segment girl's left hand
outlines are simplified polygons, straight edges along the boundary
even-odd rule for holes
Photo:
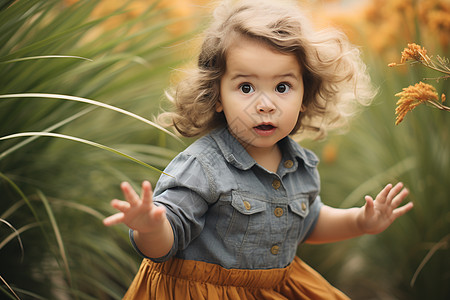
[[[410,202],[400,208],[399,206],[409,193],[407,189],[403,187],[403,183],[398,183],[393,188],[392,184],[388,184],[377,196],[375,200],[369,196],[365,196],[366,204],[360,210],[357,220],[359,228],[361,229],[363,233],[372,234],[376,234],[382,232],[392,224],[396,218],[401,216],[413,208],[413,203]]]

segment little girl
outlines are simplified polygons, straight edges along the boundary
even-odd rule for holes
[[[172,161],[160,178],[153,193],[149,182],[143,182],[141,197],[125,182],[121,186],[126,201],[112,200],[112,206],[121,212],[104,219],[106,226],[123,223],[129,227],[132,244],[144,258],[139,271],[126,294],[126,299],[349,299],[296,256],[298,243],[327,243],[384,231],[396,218],[413,208],[411,203],[398,207],[409,192],[400,184],[386,186],[374,200],[368,195],[362,208],[338,209],[324,205],[319,195],[320,183],[317,168],[318,160],[314,153],[299,146],[291,137],[311,133],[322,135],[331,127],[343,125],[357,103],[367,104],[374,94],[358,52],[341,33],[333,30],[314,32],[296,7],[257,1],[241,1],[233,4],[228,1],[216,9],[212,25],[206,32],[196,68],[177,88],[171,97],[175,105],[175,112],[163,114],[183,137],[202,136]]]

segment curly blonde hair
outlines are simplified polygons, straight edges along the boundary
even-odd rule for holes
[[[348,41],[347,37],[342,32],[332,29],[314,31],[306,18],[297,6],[259,1],[224,1],[214,11],[212,24],[206,31],[196,67],[177,86],[172,92],[165,93],[174,105],[174,111],[161,114],[158,119],[164,126],[174,126],[179,133],[186,137],[200,136],[217,127],[226,125],[226,120],[222,112],[215,112],[216,105],[220,100],[220,81],[226,69],[226,57],[228,49],[238,37],[252,38],[262,42],[281,53],[294,54],[297,58],[303,72],[304,89],[303,104],[306,110],[300,114],[296,125],[290,135],[298,133],[323,137],[330,128],[342,127],[355,112],[358,104],[368,105],[375,94],[364,64],[360,57],[360,51]]]

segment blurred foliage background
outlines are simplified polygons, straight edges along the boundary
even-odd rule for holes
[[[315,18],[317,27],[336,26],[348,34],[352,42],[360,46],[371,75],[380,92],[373,104],[357,115],[345,135],[331,133],[324,141],[305,141],[303,145],[314,150],[321,158],[322,198],[325,203],[339,207],[361,206],[365,194],[375,195],[387,182],[403,181],[408,187],[415,208],[383,233],[328,245],[301,245],[298,254],[335,285],[354,299],[448,299],[450,295],[449,231],[450,115],[423,105],[410,112],[399,126],[395,126],[395,94],[424,78],[433,78],[440,75],[416,65],[388,68],[389,62],[400,62],[400,52],[411,42],[422,45],[432,54],[449,58],[450,24],[450,2],[446,0],[420,0],[314,1],[302,2]],[[159,173],[113,153],[70,140],[48,137],[0,139],[0,294],[2,298],[18,299],[120,299],[136,273],[140,260],[130,246],[126,226],[104,228],[101,219],[112,212],[108,200],[121,196],[119,182],[127,179],[138,188],[142,180],[148,179],[155,185]],[[76,96],[103,102],[150,119],[165,107],[164,90],[170,83],[172,71],[191,62],[199,43],[196,34],[209,13],[208,1],[192,0],[165,1],[71,0],[19,0],[0,2],[0,95],[31,93],[48,93]],[[130,155],[162,170],[169,161],[192,141],[181,142],[160,130],[133,118],[95,105],[42,97],[9,97],[0,98],[0,138],[20,132],[54,132],[93,141]],[[449,94],[448,80],[427,80],[441,93]]]

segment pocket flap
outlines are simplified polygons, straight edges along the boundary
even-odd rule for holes
[[[266,203],[263,201],[252,198],[241,194],[237,192],[233,191],[232,194],[232,206],[238,211],[243,214],[247,215],[251,215],[257,213],[262,212],[266,210]]]
[[[304,218],[304,217],[308,215],[309,211],[309,199],[308,195],[303,195],[299,197],[298,197],[290,202],[289,206],[293,213],[294,213]]]

